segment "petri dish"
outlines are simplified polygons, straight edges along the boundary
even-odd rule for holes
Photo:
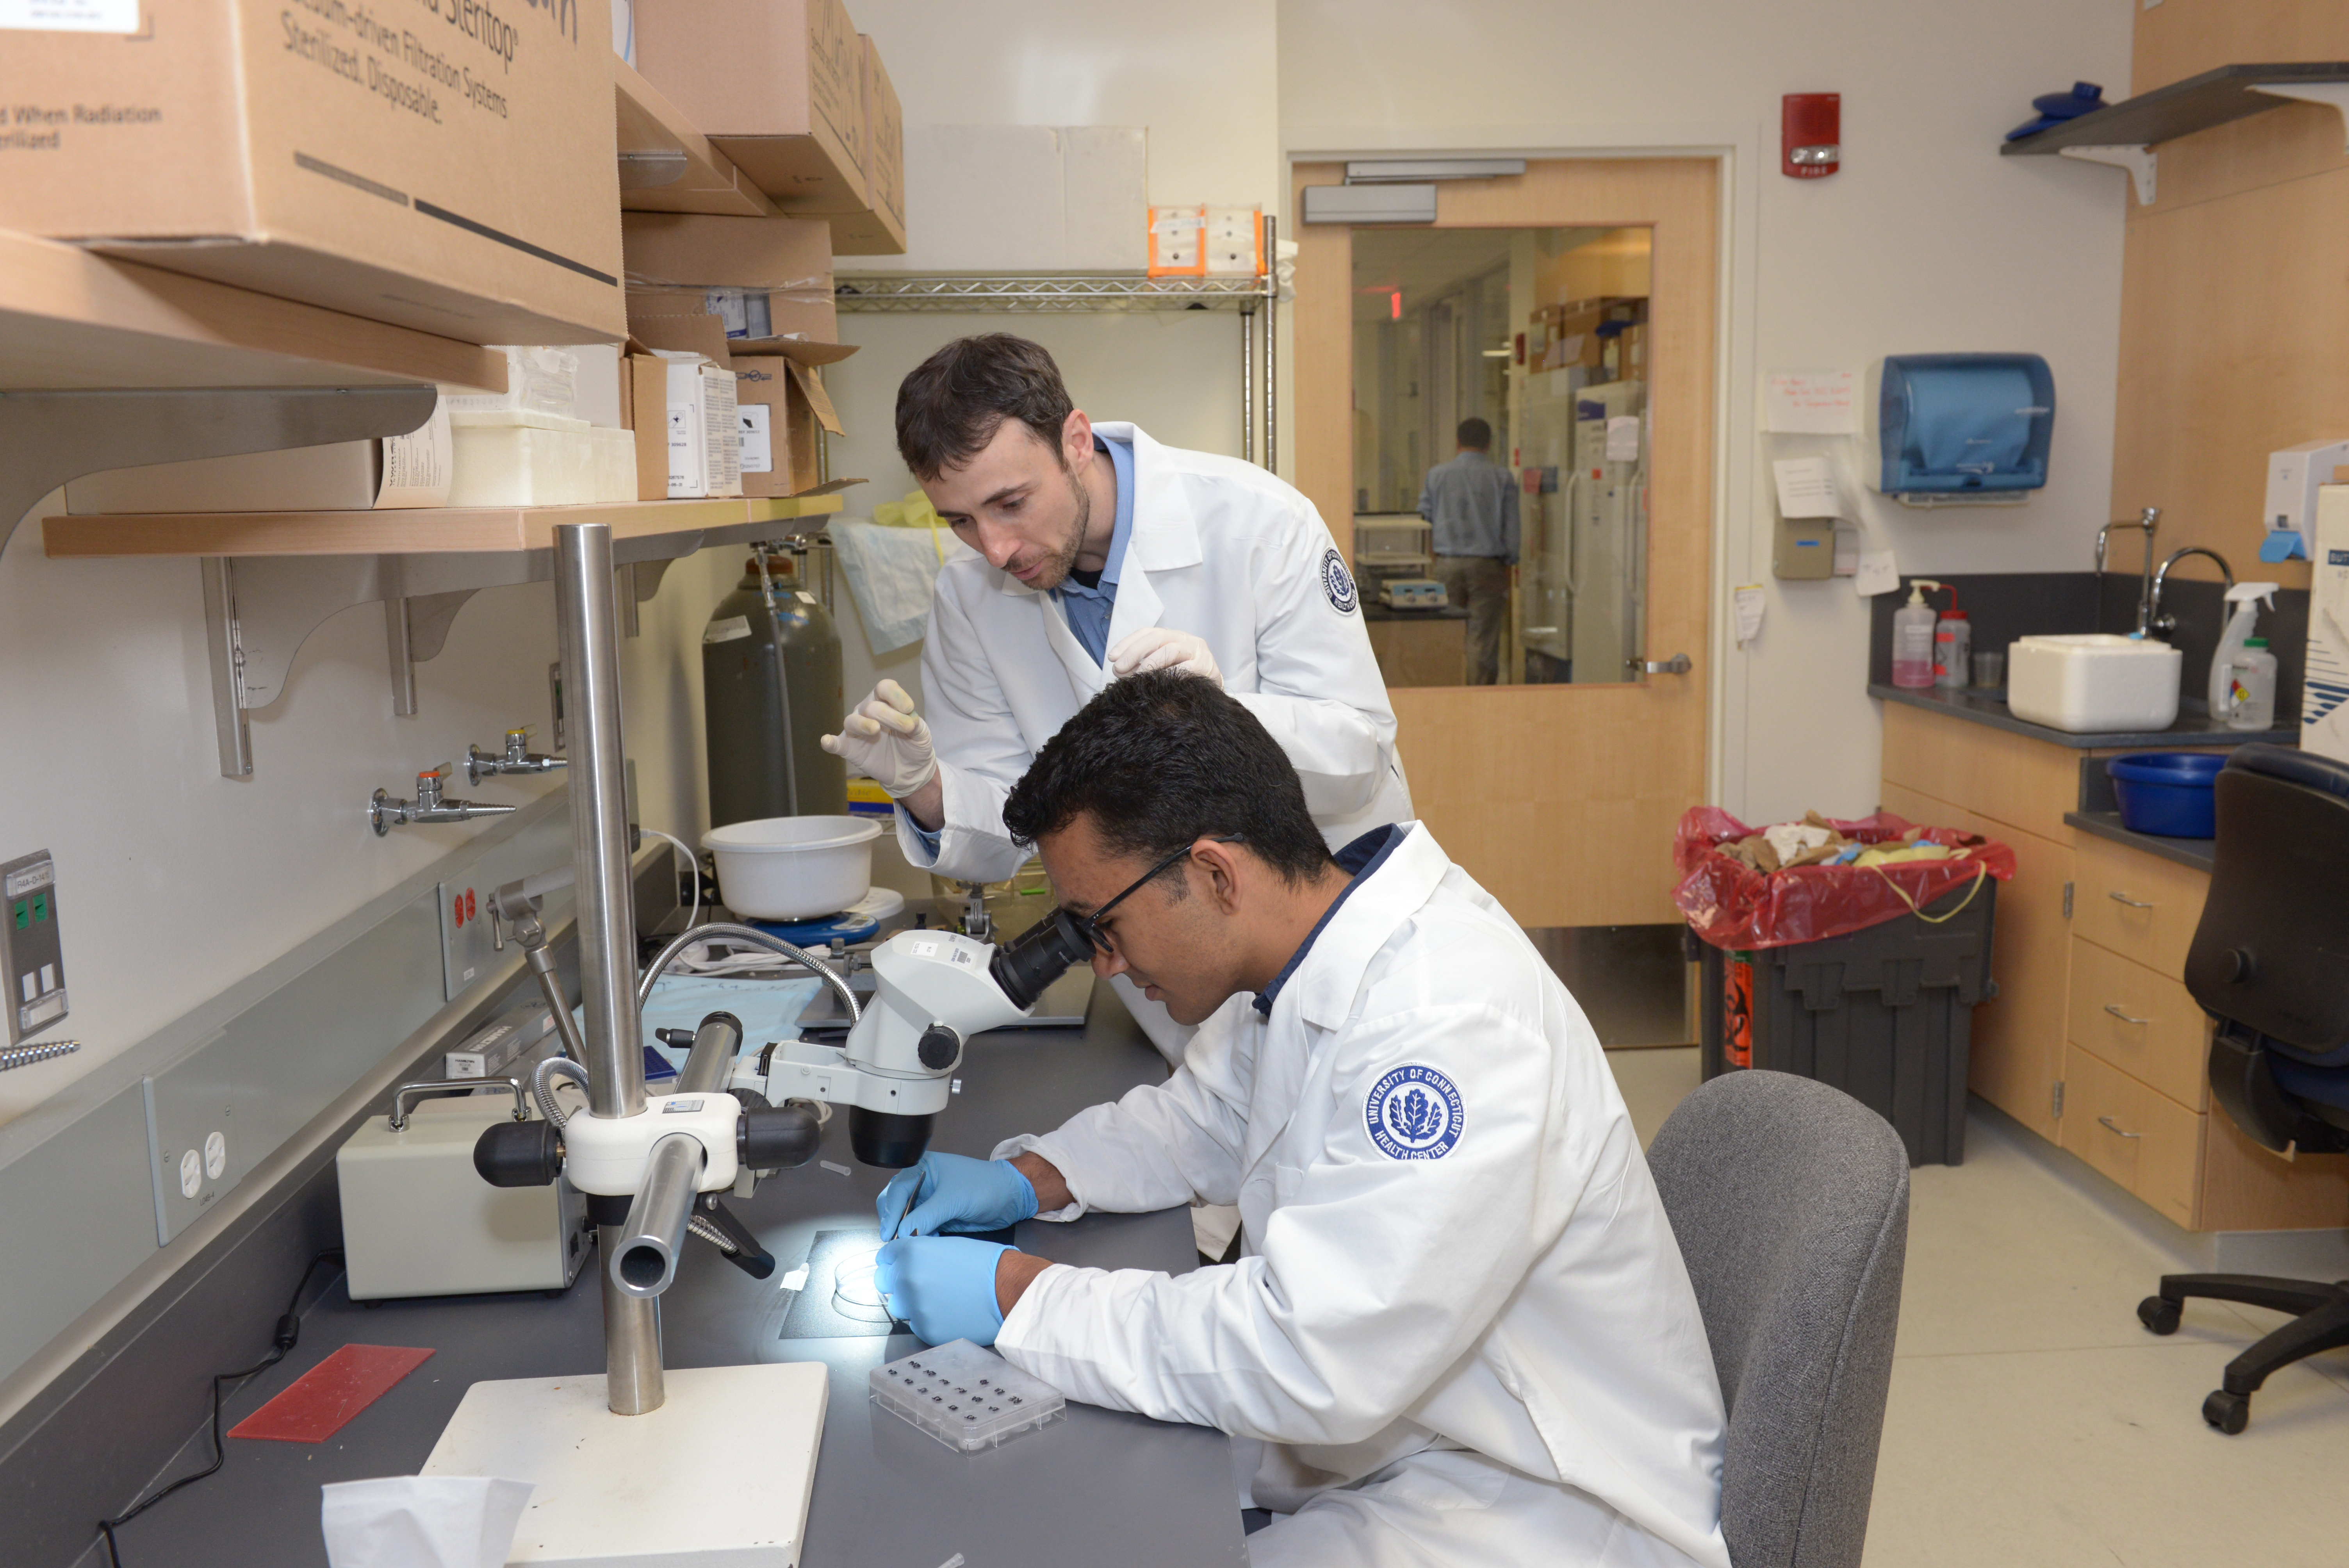
[[[865,1322],[890,1322],[893,1317],[877,1283],[877,1249],[844,1253],[835,1266],[832,1308],[841,1316]]]

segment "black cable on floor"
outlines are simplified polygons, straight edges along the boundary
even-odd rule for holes
[[[225,1394],[277,1364],[297,1344],[300,1329],[299,1303],[319,1267],[329,1261],[340,1261],[344,1255],[341,1249],[326,1249],[313,1257],[297,1284],[285,1313],[277,1320],[271,1353],[250,1368],[215,1375],[212,1380],[211,1433],[212,1458],[208,1466],[169,1483],[113,1517],[100,1520],[98,1527],[106,1542],[111,1568],[122,1568],[114,1532],[176,1492],[217,1472],[223,1466],[225,1454],[222,1428],[222,1408]]]

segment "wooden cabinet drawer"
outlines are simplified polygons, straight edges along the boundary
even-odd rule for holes
[[[2179,977],[2207,894],[2208,874],[2103,840],[2083,835],[2075,840],[2076,879],[2074,928],[2075,934],[2168,976]]]
[[[2182,983],[2076,936],[2072,944],[2068,1040],[2194,1110],[2208,1109],[2206,1061],[2209,1034],[2208,1019]]]
[[[2064,1056],[2064,1106],[2058,1142],[2178,1225],[2194,1227],[2205,1119],[2084,1049],[2068,1047]]]
[[[1958,718],[1940,716],[1889,701],[1883,708],[1882,779],[1936,799],[1957,803],[1993,822],[2059,841],[2066,837],[2063,816],[2079,807],[2081,752]]]

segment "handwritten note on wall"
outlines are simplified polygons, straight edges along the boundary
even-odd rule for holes
[[[1842,435],[1857,433],[1859,391],[1857,373],[1847,371],[1773,372],[1765,377],[1764,428],[1769,433]]]

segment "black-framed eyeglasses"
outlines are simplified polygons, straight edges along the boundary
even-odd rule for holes
[[[1098,923],[1126,899],[1191,853],[1196,843],[1195,840],[1166,856],[1134,882],[1092,913],[1084,916],[1071,914],[1070,918],[1096,949],[1105,956],[1113,956],[1115,949]],[[1244,842],[1243,835],[1210,837],[1208,841],[1229,844]]]

